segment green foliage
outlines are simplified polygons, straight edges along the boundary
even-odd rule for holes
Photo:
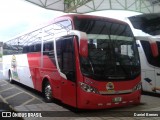
[[[0,57],[1,59],[2,55],[0,52]]]

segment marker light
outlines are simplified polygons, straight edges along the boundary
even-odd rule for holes
[[[133,92],[137,90],[141,90],[141,87],[142,83],[140,81],[140,83],[136,85],[133,89]]]

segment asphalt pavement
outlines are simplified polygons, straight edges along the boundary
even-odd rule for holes
[[[0,79],[0,113],[4,112],[6,116],[6,113],[6,112],[13,116],[12,118],[15,119],[36,120],[66,120],[109,120],[107,119],[116,120],[127,120],[125,119],[132,120],[159,120],[160,118],[160,104],[159,99],[160,101],[159,95],[155,96],[146,95],[142,95],[141,102],[141,104],[137,106],[129,106],[120,108],[91,111],[85,111],[78,113],[77,113],[71,109],[69,107],[62,104],[53,102],[51,103],[46,103],[42,100],[42,96],[37,97],[37,92],[35,92],[31,90],[30,89],[18,84],[11,84],[7,81],[2,79]],[[153,115],[151,116],[147,116],[148,114]],[[20,115],[19,118],[15,116]],[[152,116],[154,115],[159,115],[157,116]],[[138,115],[142,115],[143,116],[138,116]],[[16,114],[19,113],[21,114]]]

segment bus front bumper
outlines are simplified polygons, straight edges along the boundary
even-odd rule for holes
[[[88,93],[84,91],[80,91],[83,92],[77,97],[79,97],[77,101],[77,107],[81,109],[102,109],[118,107],[122,107],[130,105],[136,105],[140,104],[141,94],[141,90],[138,90],[129,94],[110,95],[103,95],[91,93]]]

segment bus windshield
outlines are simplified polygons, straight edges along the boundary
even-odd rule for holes
[[[129,19],[132,24],[134,28],[141,30],[145,33],[149,34],[150,35],[160,35],[160,14],[158,13],[154,13],[150,14],[144,14],[135,16],[129,17]]]
[[[75,23],[75,27],[76,29],[87,33],[88,39],[88,52],[89,54],[87,58],[85,57],[81,57],[80,62],[81,60],[81,70],[84,76],[86,76],[92,78],[96,80],[122,80],[133,79],[138,75],[140,74],[140,64],[138,52],[136,45],[136,43],[130,28],[127,24],[112,21],[108,21],[92,19],[77,19]]]

